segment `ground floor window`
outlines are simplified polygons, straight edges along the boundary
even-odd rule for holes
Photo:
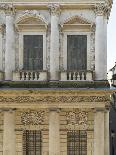
[[[87,135],[86,131],[78,130],[80,131],[71,131],[67,133],[67,155],[87,155]]]
[[[42,147],[41,148],[42,140],[41,131],[33,130],[25,130],[23,133],[23,155],[41,155],[41,151]]]

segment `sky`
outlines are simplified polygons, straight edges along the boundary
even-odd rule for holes
[[[114,0],[113,5],[110,16],[108,23],[108,33],[107,48],[107,53],[108,53],[107,57],[107,61],[108,67],[107,65],[107,70],[111,69],[115,64],[116,60],[116,0]]]

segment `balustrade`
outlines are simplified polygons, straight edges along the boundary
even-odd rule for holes
[[[13,72],[13,81],[46,81],[47,79],[47,71],[31,71],[27,70],[29,71],[25,70],[20,70],[22,71],[17,71]]]
[[[61,79],[59,80],[64,81],[68,81],[66,80],[75,81],[83,81],[87,80],[85,81],[93,80],[94,79],[93,74],[93,72],[91,71],[65,71],[61,72]]]

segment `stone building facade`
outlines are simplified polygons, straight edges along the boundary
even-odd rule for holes
[[[72,81],[85,82],[104,81],[107,79],[107,22],[109,17],[112,4],[112,0],[101,0],[97,1],[91,0],[72,0],[71,2],[66,0],[59,0],[58,2],[43,0],[36,0],[32,1],[26,0],[23,1],[17,0],[12,1],[6,0],[0,3],[0,80],[5,81],[20,81],[22,82],[27,81],[36,82],[47,81],[51,82],[56,81],[63,82]],[[24,90],[0,91],[0,155],[82,155],[109,155],[109,112],[110,102],[109,98],[110,94],[108,91],[84,90],[69,90],[61,91],[50,89],[52,90],[35,91],[31,90],[25,91]]]

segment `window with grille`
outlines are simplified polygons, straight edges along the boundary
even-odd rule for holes
[[[67,38],[67,69],[70,70],[86,70],[87,68],[87,35],[68,35]]]
[[[41,155],[41,148],[42,150],[41,145],[41,131],[31,130],[27,130],[23,132],[23,155]]]
[[[82,130],[78,131],[71,131],[67,133],[67,155],[87,155],[87,135],[86,131],[81,131]]]
[[[24,69],[27,70],[42,70],[43,68],[43,35],[24,35],[23,39],[24,49],[24,59],[23,57]]]

